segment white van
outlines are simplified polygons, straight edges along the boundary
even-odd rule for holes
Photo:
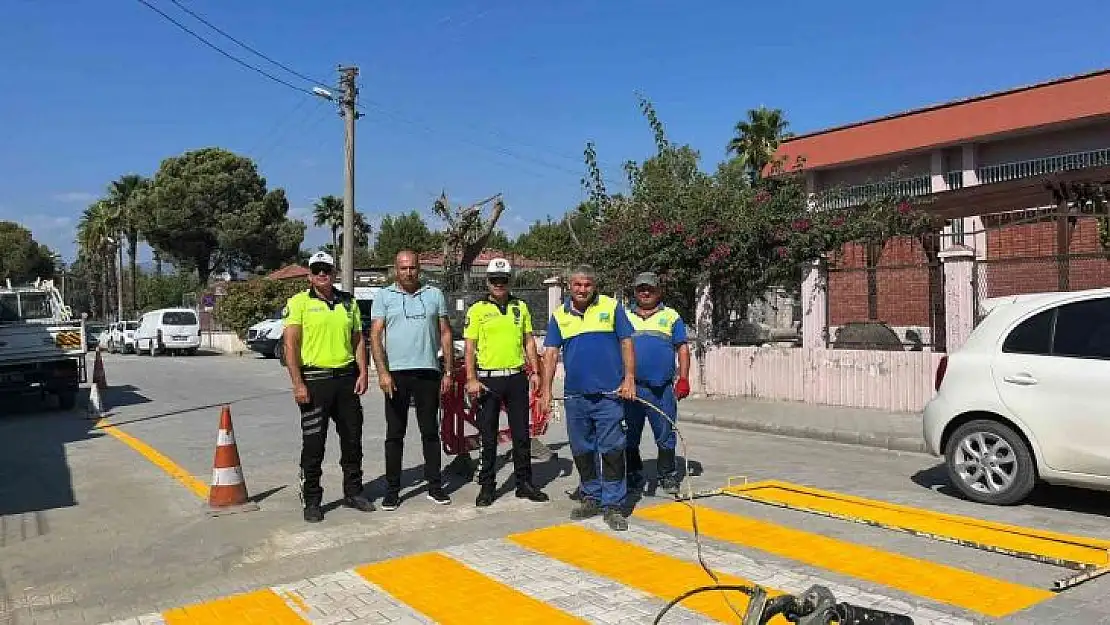
[[[135,333],[135,345],[136,353],[154,355],[167,352],[194,355],[198,351],[201,341],[201,330],[198,316],[194,310],[186,308],[168,308],[147,312],[140,317],[138,328]]]

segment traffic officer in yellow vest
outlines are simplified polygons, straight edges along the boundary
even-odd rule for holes
[[[678,419],[677,402],[690,394],[689,378],[690,354],[685,323],[678,312],[661,303],[662,293],[657,274],[650,272],[638,274],[634,282],[636,304],[628,315],[634,330],[633,339],[636,362],[636,392],[638,397],[662,410],[667,418],[640,402],[627,402],[625,406],[628,487],[631,492],[641,489],[644,481],[642,474],[643,465],[639,448],[646,419],[650,424],[657,447],[657,476],[659,487],[671,494],[677,494],[679,486],[675,457],[677,437],[672,424]],[[677,381],[675,378],[677,351]]]
[[[509,288],[512,267],[505,258],[493,258],[487,268],[489,295],[473,304],[467,310],[463,335],[465,345],[466,389],[471,398],[479,402],[478,424],[481,440],[481,465],[479,476],[480,491],[476,499],[476,506],[483,507],[491,505],[495,497],[495,480],[500,409],[504,401],[512,440],[512,451],[515,473],[516,497],[538,502],[548,501],[548,496],[533,485],[530,449],[529,399],[531,386],[539,387],[538,358],[530,312],[526,303],[512,295]],[[526,362],[532,370],[528,375],[524,369]]]
[[[573,460],[580,476],[581,501],[572,513],[572,518],[581,519],[601,514],[611,529],[618,531],[627,530],[628,523],[623,509],[626,497],[624,409],[621,401],[635,398],[635,360],[631,338],[633,330],[625,311],[614,299],[597,293],[595,272],[589,266],[580,266],[569,277],[570,299],[552,312],[546,336],[543,372],[544,382],[540,400],[541,410],[549,411],[555,371],[561,349],[565,374],[564,385],[566,424]]]
[[[365,393],[368,385],[367,356],[359,309],[352,294],[333,287],[335,264],[330,254],[320,251],[309,259],[310,288],[291,297],[283,310],[285,355],[295,400],[301,412],[302,446],[300,462],[301,495],[304,505],[304,520],[310,523],[323,520],[321,479],[328,420],[334,421],[340,444],[344,505],[366,512],[374,510],[373,504],[363,495],[362,448],[363,413],[359,396]]]

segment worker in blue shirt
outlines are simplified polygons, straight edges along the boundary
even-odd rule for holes
[[[641,490],[644,481],[642,475],[643,464],[639,448],[646,419],[650,424],[657,446],[657,477],[659,487],[672,495],[678,493],[679,483],[675,460],[677,437],[672,424],[678,419],[677,402],[690,394],[689,380],[690,356],[685,323],[678,312],[662,303],[662,292],[657,274],[646,272],[638,275],[634,281],[635,305],[627,314],[634,329],[633,340],[636,362],[635,367],[637,396],[661,410],[666,416],[640,402],[628,402],[625,406],[628,488],[631,492]],[[676,352],[677,356],[677,381],[676,376]]]
[[[610,528],[616,531],[628,530],[628,523],[623,508],[627,492],[625,465],[624,401],[635,398],[635,359],[632,342],[633,329],[623,309],[614,299],[597,293],[595,272],[589,266],[580,266],[569,275],[570,298],[552,313],[546,334],[540,411],[549,412],[555,372],[561,350],[563,359],[566,422],[571,451],[580,478],[582,497],[571,518],[582,519],[602,514]]]

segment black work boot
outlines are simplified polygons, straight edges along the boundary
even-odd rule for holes
[[[598,501],[584,497],[579,504],[571,511],[571,518],[578,520],[589,518],[597,515],[603,512]]]
[[[343,503],[345,506],[356,509],[363,512],[371,512],[376,509],[372,502],[362,495],[356,495],[352,496],[344,497]]]
[[[515,495],[517,498],[526,499],[533,502],[545,502],[549,501],[549,496],[530,483],[525,483],[516,487]]]
[[[618,507],[612,506],[604,508],[604,520],[613,531],[624,531],[628,529],[628,523],[626,517]]]
[[[482,486],[474,504],[478,507],[488,507],[495,501],[495,488],[492,486]]]
[[[322,521],[324,517],[324,514],[320,503],[316,502],[310,502],[305,505],[303,512],[304,521],[311,523],[317,523]]]
[[[678,495],[680,491],[680,483],[679,478],[675,475],[664,475],[659,482],[660,487],[667,493],[671,495]]]

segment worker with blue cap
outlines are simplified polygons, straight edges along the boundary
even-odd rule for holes
[[[649,422],[657,445],[657,477],[659,486],[667,493],[677,494],[679,486],[675,457],[677,438],[674,427],[678,418],[677,401],[689,395],[690,350],[687,341],[686,325],[678,312],[662,303],[662,291],[658,276],[652,272],[643,272],[633,280],[635,304],[627,313],[633,329],[633,341],[636,360],[636,394],[642,401],[627,402],[625,406],[628,489],[636,492],[643,487],[643,464],[639,449],[645,421]]]

